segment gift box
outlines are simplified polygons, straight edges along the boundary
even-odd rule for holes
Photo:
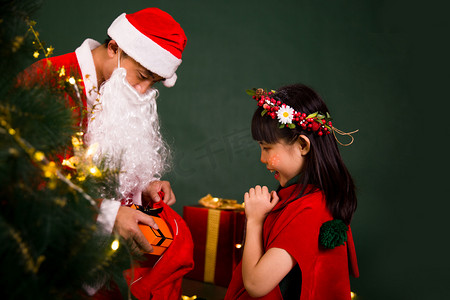
[[[149,254],[155,255],[159,255],[163,254],[170,245],[173,240],[172,234],[168,226],[164,220],[157,216],[157,210],[149,209],[144,209],[140,206],[132,205],[132,208],[140,210],[152,216],[153,219],[159,228],[154,230],[154,228],[144,224],[138,224],[140,229],[153,248],[153,252],[146,252]]]
[[[209,208],[199,205],[194,206],[185,206],[183,210],[183,217],[191,232],[194,244],[194,269],[184,276],[191,279],[215,284],[220,286],[227,287],[231,279],[232,273],[236,266],[240,262],[242,255],[242,247],[244,235],[245,217],[243,209],[235,209],[231,208],[225,209]]]

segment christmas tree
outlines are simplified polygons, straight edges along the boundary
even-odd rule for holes
[[[124,297],[131,297],[122,275],[123,270],[130,268],[131,256],[126,246],[117,235],[103,234],[95,220],[98,213],[99,198],[116,198],[118,170],[109,170],[92,162],[90,151],[84,145],[79,119],[74,113],[74,108],[67,105],[68,94],[73,99],[79,98],[80,91],[79,80],[64,70],[51,71],[54,76],[50,83],[34,84],[18,80],[26,67],[38,58],[52,55],[53,47],[48,47],[42,42],[31,18],[40,5],[39,1],[2,1],[0,16],[0,199],[0,264],[2,297],[9,299],[75,299],[87,297],[83,287],[114,283],[119,287]]]

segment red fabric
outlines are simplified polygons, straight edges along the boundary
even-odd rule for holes
[[[182,59],[182,53],[186,45],[187,39],[183,30],[179,24],[167,13],[157,8],[147,8],[131,14],[127,14],[126,17],[128,20],[137,30],[177,58]]]
[[[193,244],[191,235],[187,226],[180,216],[162,201],[154,204],[154,207],[163,207],[163,211],[160,215],[166,222],[172,232],[174,239],[170,246],[155,265],[155,258],[160,258],[153,255],[148,255],[149,260],[134,269],[134,275],[131,269],[126,271],[124,275],[131,286],[131,291],[134,296],[139,299],[156,299],[161,300],[168,299],[180,299],[181,295],[181,285],[182,277],[193,268]],[[75,76],[75,78],[82,78],[81,71],[75,53],[68,53],[68,54],[41,60],[35,63],[24,71],[18,79],[18,84],[32,87],[36,84],[45,84],[53,88],[57,88],[59,79],[57,72],[64,65],[66,76]],[[83,86],[82,97],[83,108],[72,95],[66,94],[70,106],[75,108],[74,112],[79,121],[81,114],[81,109],[86,109],[86,91],[83,80],[81,81]],[[116,286],[111,289],[102,288],[92,299],[122,299]],[[87,128],[87,118],[83,118],[83,122],[84,128]],[[163,193],[159,196],[163,198]]]
[[[221,210],[219,225],[219,230],[214,277],[214,284],[225,287],[229,285],[233,271],[242,257],[242,248],[236,248],[235,245],[243,243],[243,236],[245,216],[243,211],[233,211]],[[209,209],[204,207],[196,206],[184,206],[183,217],[187,224],[193,236],[194,244],[194,258],[195,266],[193,270],[186,275],[186,277],[200,281],[204,281],[204,274],[206,250],[206,242],[208,214]]]
[[[325,249],[319,246],[318,240],[320,228],[323,223],[333,219],[326,206],[325,199],[322,192],[317,191],[295,200],[286,205],[285,201],[291,201],[293,197],[291,195],[297,185],[293,185],[279,191],[280,201],[266,219],[263,228],[263,235],[264,251],[275,247],[285,249],[298,263],[302,273],[301,292],[300,300],[307,300],[350,299],[349,266],[353,276],[359,276],[351,229],[348,230],[348,240],[346,244],[332,249]],[[225,299],[252,299],[245,290],[243,285],[241,264],[239,264],[235,271],[226,295]],[[278,286],[267,295],[257,299],[283,299]]]
[[[162,201],[154,204],[154,208],[163,207],[163,211],[158,215],[164,219],[172,232],[174,238],[170,246],[155,264],[155,260],[156,256],[148,255],[149,260],[140,264],[132,270],[126,270],[125,276],[131,287],[131,292],[137,299],[141,300],[146,299],[164,300],[181,299],[181,289],[182,279],[185,274],[192,270],[194,264],[193,257],[193,244],[190,232],[185,222],[178,214]]]

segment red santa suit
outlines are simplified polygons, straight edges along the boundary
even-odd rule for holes
[[[331,299],[344,300],[350,300],[350,285],[349,274],[359,277],[353,240],[350,227],[347,233],[348,240],[345,244],[331,249],[326,249],[319,245],[319,232],[322,224],[333,219],[332,215],[326,207],[325,198],[321,191],[315,191],[298,199],[292,194],[297,185],[292,185],[279,191],[280,200],[265,220],[263,228],[263,244],[264,252],[271,248],[280,248],[286,250],[295,260],[298,264],[293,268],[299,268],[293,284],[301,288],[294,298],[291,293],[288,298],[283,298],[283,281],[267,295],[257,299],[290,299],[313,300],[327,300]],[[244,288],[242,276],[242,265],[239,264],[233,274],[225,299],[252,299]]]
[[[157,8],[146,8],[131,14],[121,13],[108,28],[108,35],[117,43],[118,47],[146,69],[164,78],[162,83],[167,87],[173,86],[177,79],[176,71],[182,61],[182,56],[187,40],[184,32],[180,25],[167,13]],[[181,277],[193,268],[192,250],[193,246],[192,239],[188,228],[179,215],[161,201],[160,205],[165,206],[161,216],[167,223],[175,238],[167,251],[161,256],[157,264],[148,262],[135,269],[138,273],[131,275],[127,272],[133,294],[139,299],[179,299],[181,291]],[[98,95],[97,76],[92,50],[102,45],[91,39],[87,39],[75,52],[60,56],[42,60],[36,63],[25,73],[21,83],[29,86],[40,82],[42,78],[52,86],[57,87],[58,76],[63,65],[66,74],[71,73],[82,79],[83,92],[79,91],[83,103],[76,103],[80,97],[68,97],[72,107],[78,107],[82,110],[87,110],[87,114],[78,114],[85,117],[83,126],[86,130],[88,119]],[[101,203],[98,222],[105,231],[111,233],[121,202],[105,199]],[[141,192],[134,195],[132,200],[134,204],[141,205]]]
[[[133,295],[139,299],[179,299],[181,295],[181,281],[183,276],[193,268],[193,244],[190,232],[183,219],[162,201],[154,205],[164,207],[161,217],[166,221],[173,235],[174,240],[164,254],[155,261],[155,256],[147,255],[149,260],[134,268],[125,272],[126,277],[129,283]],[[75,52],[38,61],[28,69],[19,81],[29,85],[37,82],[36,78],[44,78],[51,81],[52,79],[46,78],[48,72],[59,72],[64,65],[66,74],[71,74],[83,79],[82,83],[83,91],[81,97],[83,105],[82,109],[87,110],[88,117],[98,96],[97,78],[91,50],[102,45],[93,39],[86,39],[83,43]],[[121,202],[113,200],[103,199],[97,220],[106,232],[111,233]],[[117,290],[111,292],[103,290],[94,297],[98,299],[122,299]],[[141,194],[133,195],[133,204],[142,205]],[[99,288],[86,287],[86,291],[92,295],[96,293]],[[71,106],[77,106],[73,97],[68,97]],[[87,129],[87,122],[85,117],[84,124]]]

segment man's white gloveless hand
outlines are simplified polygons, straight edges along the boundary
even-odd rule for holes
[[[115,222],[114,230],[125,239],[131,243],[132,251],[137,251],[150,252],[154,249],[152,247],[143,234],[138,225],[140,223],[153,227],[155,229],[159,229],[152,217],[138,210],[125,206],[121,206],[118,211]]]
[[[158,193],[161,191],[164,193],[163,202],[170,206],[174,204],[176,200],[174,193],[169,182],[167,181],[152,181],[142,193],[142,202],[145,207],[148,203],[161,201],[161,197]]]

